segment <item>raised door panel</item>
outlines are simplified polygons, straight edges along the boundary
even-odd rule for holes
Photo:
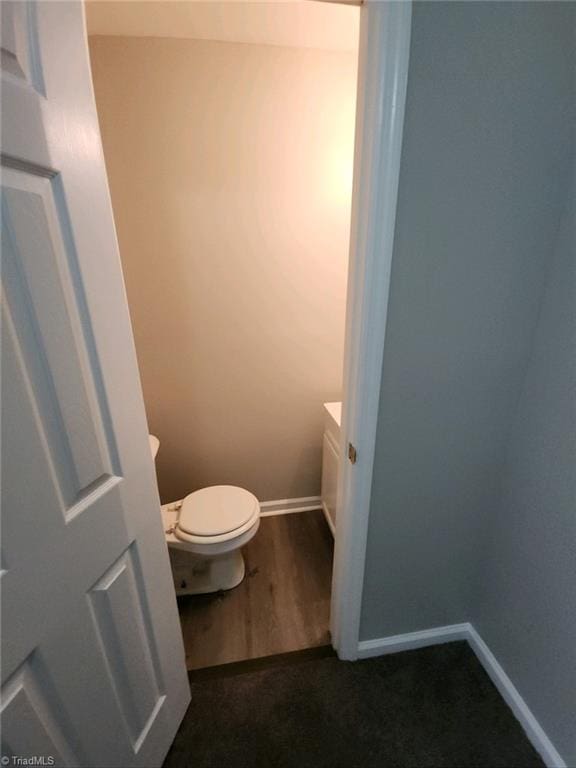
[[[106,402],[99,381],[99,367],[91,337],[90,319],[87,315],[63,196],[58,177],[48,178],[9,169],[2,176],[2,246],[4,257],[3,281],[6,300],[19,337],[19,347],[27,368],[50,451],[50,459],[57,475],[66,519],[72,519],[82,506],[82,499],[97,487],[120,475],[119,463]]]
[[[66,766],[80,765],[80,759],[71,746],[73,733],[65,729],[55,716],[54,709],[45,692],[47,685],[34,655],[31,655],[5,684],[2,689],[2,723],[3,727],[2,746],[3,765],[7,757],[10,765],[15,756],[28,762],[23,764],[33,764],[33,760],[43,760],[45,765]]]
[[[30,87],[41,94],[45,93],[39,57],[39,51],[35,20],[36,10],[36,3],[30,2],[4,0],[1,4],[1,14],[2,36],[0,48],[2,73],[8,78],[12,78],[21,85]]]
[[[94,624],[106,662],[109,676],[130,742],[136,755],[139,751],[165,700],[155,648],[151,647],[147,626],[149,621],[135,554],[135,545],[132,545],[108,570],[88,593]]]
[[[46,167],[50,166],[50,159],[42,118],[46,93],[38,34],[38,3],[31,0],[3,0],[0,4],[1,21],[0,60],[3,108],[1,114],[2,142],[2,157],[8,156],[15,163],[23,160]],[[18,112],[8,106],[17,102],[19,107]]]

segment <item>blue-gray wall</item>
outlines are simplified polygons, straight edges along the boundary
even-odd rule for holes
[[[574,143],[574,31],[576,3],[424,3],[414,5],[410,63],[386,345],[384,359],[362,613],[361,640],[475,619],[481,575],[494,563],[493,590],[501,590],[509,566],[498,558],[521,558],[525,549],[514,550],[509,539],[520,518],[521,498],[509,513],[502,498],[503,473],[510,474],[508,496],[515,493],[525,458],[507,452],[511,431],[519,429],[515,417],[529,366],[539,366],[533,350],[535,334],[554,333],[550,324],[543,329],[540,311],[567,193],[567,172]],[[504,653],[514,653],[513,629],[500,626],[508,605],[496,599],[493,617],[488,606],[479,621]],[[543,570],[556,555],[561,559],[569,532],[574,547],[574,518],[552,528],[538,567]],[[551,567],[539,600],[547,601],[556,581],[559,595],[570,583],[576,589],[573,570]],[[562,612],[551,615],[538,604],[523,606],[523,621],[538,624],[553,620],[572,630]],[[551,480],[542,477],[540,501],[530,508],[533,517],[544,513],[544,497]],[[553,681],[563,665],[574,661],[573,653],[561,655]],[[574,691],[573,687],[550,713],[549,722]],[[569,438],[555,442],[558,453],[569,450]],[[522,567],[516,564],[513,579],[522,583]],[[541,539],[547,523],[541,521],[534,538]],[[528,649],[518,665],[532,664]],[[529,600],[530,591],[518,593],[518,599]],[[501,635],[509,632],[507,648]],[[564,504],[571,489],[565,486]]]
[[[484,553],[472,615],[473,623],[505,669],[568,764],[576,766],[576,182],[567,196],[567,205],[550,268],[532,353],[506,454],[500,499],[490,519],[490,540]]]

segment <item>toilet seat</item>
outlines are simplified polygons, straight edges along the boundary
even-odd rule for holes
[[[249,530],[259,521],[260,511],[259,503],[256,497],[244,489],[234,486],[212,486],[189,494],[183,501],[179,517],[174,530],[175,536],[181,540],[199,544],[210,544],[226,541],[237,537]]]

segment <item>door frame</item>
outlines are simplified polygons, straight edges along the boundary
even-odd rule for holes
[[[330,626],[333,646],[341,659],[355,660],[358,656],[362,599],[379,404],[396,215],[410,47],[412,0],[367,0],[360,6],[360,36],[350,255],[346,317],[340,461]],[[349,443],[356,449],[356,463],[352,464],[348,457]]]

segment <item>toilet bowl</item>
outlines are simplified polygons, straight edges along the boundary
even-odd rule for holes
[[[205,488],[187,495],[183,500],[164,505],[161,509],[166,540],[169,550],[176,595],[205,594],[234,588],[244,579],[245,565],[241,549],[257,532],[260,522],[260,505],[257,498],[247,490],[234,486],[220,485]],[[150,435],[150,446],[154,459],[159,447],[159,440]]]

